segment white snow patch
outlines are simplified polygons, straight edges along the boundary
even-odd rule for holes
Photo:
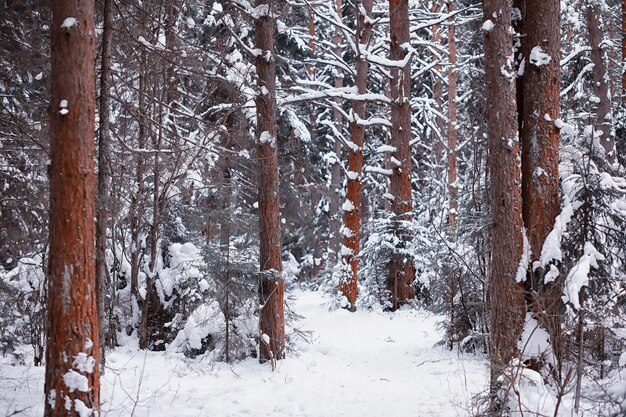
[[[90,356],[83,352],[81,352],[76,356],[74,357],[73,366],[74,368],[83,373],[93,373],[95,363],[95,359],[91,356]]]
[[[522,355],[522,360],[534,358],[541,358],[551,364],[555,363],[553,352],[551,346],[549,333],[545,329],[541,327],[538,321],[532,317],[530,313],[526,314],[525,322],[520,341],[518,342],[518,346]]]
[[[579,293],[581,289],[589,284],[589,273],[592,267],[594,268],[598,268],[598,261],[601,261],[605,259],[603,255],[596,250],[594,246],[590,242],[586,242],[584,246],[584,253],[583,255],[569,273],[565,280],[564,294],[562,298],[565,304],[569,302],[578,310],[580,307]]]
[[[77,18],[73,17],[68,17],[66,18],[65,18],[61,26],[61,28],[66,29],[68,29],[74,26],[78,25],[79,22]]]
[[[70,369],[63,377],[65,384],[70,392],[77,390],[84,392],[86,392],[89,390],[87,377],[75,371]]]
[[[352,201],[348,199],[346,199],[344,203],[342,205],[342,210],[346,212],[354,211],[355,207]]]
[[[352,249],[348,248],[344,245],[341,246],[340,255],[344,257],[347,256],[351,256],[353,253]]]
[[[483,24],[481,28],[483,31],[488,32],[492,31],[494,29],[495,25],[490,19],[487,19]]]
[[[381,145],[376,149],[376,153],[385,153],[389,152],[391,153],[396,152],[397,148],[393,146],[387,145]]]
[[[554,282],[556,279],[560,274],[560,273],[558,269],[554,264],[550,264],[550,269],[544,276],[544,283]]]
[[[260,143],[265,144],[269,144],[272,146],[276,145],[275,144],[275,138],[271,133],[267,131],[262,131],[259,137],[259,139]]]
[[[531,51],[529,58],[529,62],[534,65],[538,67],[543,66],[541,65],[546,65],[550,62],[551,58],[540,46],[535,46]]]
[[[75,399],[74,402],[74,406],[77,413],[78,413],[80,417],[91,417],[93,414],[93,409],[89,408],[84,402],[79,399]]]
[[[531,250],[529,242],[527,238],[526,230],[524,227],[522,231],[523,233],[523,250],[516,275],[516,282],[521,282],[526,281],[527,271],[530,262]]]

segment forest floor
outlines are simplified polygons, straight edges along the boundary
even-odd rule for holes
[[[316,292],[296,290],[294,310],[304,317],[298,324],[301,329],[310,331],[310,343],[303,344],[301,354],[279,361],[277,370],[272,372],[269,364],[260,364],[252,358],[232,365],[213,362],[187,359],[162,353],[138,351],[135,343],[129,343],[108,354],[106,372],[102,380],[102,416],[181,417],[185,416],[210,417],[266,416],[287,417],[378,417],[382,416],[443,417],[472,416],[472,397],[486,389],[488,374],[487,359],[482,355],[461,354],[436,345],[442,338],[442,332],[438,327],[441,317],[420,310],[404,309],[394,313],[359,311],[353,314],[344,310],[328,311],[324,296]],[[5,360],[0,362],[0,416],[42,416],[44,368],[10,364]]]

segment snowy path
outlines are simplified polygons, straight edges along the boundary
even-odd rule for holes
[[[407,310],[395,313],[326,311],[322,296],[316,293],[297,291],[295,311],[306,317],[300,324],[303,329],[313,331],[313,341],[300,356],[279,362],[279,369],[272,374],[268,366],[251,359],[232,366],[221,364],[198,364],[155,353],[138,353],[132,348],[119,348],[108,357],[109,369],[103,381],[103,416],[177,417],[181,416],[216,417],[263,416],[288,417],[379,417],[383,416],[440,417],[470,416],[470,398],[485,387],[487,374],[486,362],[482,356],[462,355],[432,346],[442,337],[436,327],[438,317],[419,312]],[[17,416],[40,416],[42,406],[43,368],[0,366],[0,415],[23,409]]]

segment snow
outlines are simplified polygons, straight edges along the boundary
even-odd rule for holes
[[[231,365],[206,359],[188,360],[174,353],[137,351],[137,339],[123,339],[123,346],[108,353],[106,373],[102,377],[102,415],[109,417],[195,417],[199,416],[232,417],[264,416],[269,417],[312,417],[345,416],[374,417],[387,416],[457,417],[469,415],[472,397],[487,388],[489,373],[485,356],[461,354],[435,345],[443,338],[443,331],[438,324],[445,318],[419,310],[403,309],[397,312],[327,310],[328,299],[319,293],[296,290],[294,310],[305,317],[297,326],[312,332],[309,345],[300,341],[300,353],[278,362],[276,371],[272,372],[269,364],[259,364],[257,359],[248,359]],[[25,417],[42,416],[44,400],[44,367],[12,366],[0,360],[0,411],[9,413],[14,410],[25,410],[18,416]],[[81,406],[74,402],[77,412]]]
[[[62,99],[59,104],[59,108],[60,108],[59,112],[61,115],[65,115],[69,113],[69,110],[67,109],[68,105],[68,101],[66,99]]]
[[[550,338],[549,333],[545,329],[541,327],[538,321],[532,317],[530,313],[526,314],[525,322],[520,341],[518,343],[518,347],[522,353],[522,360],[534,358],[541,358],[551,364],[555,364],[555,360],[550,343]]]
[[[352,211],[356,208],[355,207],[352,201],[348,199],[346,199],[342,206],[342,210],[348,212]]]
[[[71,393],[76,390],[84,392],[88,392],[89,388],[88,385],[88,381],[87,377],[73,370],[70,370],[64,374],[63,379],[66,386]]]
[[[94,357],[90,356],[83,352],[81,352],[74,358],[73,365],[74,368],[82,373],[93,373],[95,362]]]
[[[482,28],[483,31],[488,32],[492,31],[493,30],[495,26],[493,22],[489,19],[487,19],[483,24],[481,28]]]
[[[93,415],[93,411],[91,408],[87,407],[85,403],[79,399],[75,399],[77,400],[74,400],[74,406],[80,417],[89,417]]]
[[[393,146],[389,145],[381,145],[376,149],[376,153],[385,153],[389,152],[391,153],[396,152],[397,148]]]
[[[273,135],[271,135],[271,133],[267,131],[262,131],[259,137],[259,139],[260,143],[265,144],[269,144],[273,147],[275,144],[275,139]]]
[[[543,66],[541,65],[546,65],[550,62],[551,58],[540,46],[535,46],[531,51],[529,58],[529,62],[534,65],[538,67]]]
[[[601,261],[604,260],[604,256],[596,250],[594,246],[590,242],[586,242],[584,246],[584,253],[583,255],[569,273],[565,280],[564,294],[562,297],[564,303],[571,303],[575,309],[580,309],[580,302],[579,295],[582,288],[588,285],[589,281],[589,274],[592,267],[597,269],[598,265],[597,261]]]
[[[74,26],[78,25],[79,22],[78,22],[77,18],[73,17],[69,17],[65,18],[62,24],[61,28],[66,29],[68,29]]]
[[[526,281],[527,270],[530,262],[531,248],[527,236],[525,227],[522,232],[523,236],[523,252],[519,263],[518,268],[516,275],[516,282],[521,282]]]
[[[394,172],[390,169],[386,169],[378,167],[372,166],[367,166],[365,169],[366,172],[371,172],[376,173],[387,176],[391,176]]]

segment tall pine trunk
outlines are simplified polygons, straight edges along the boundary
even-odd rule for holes
[[[391,74],[392,78],[390,87],[391,105],[391,144],[394,150],[391,154],[390,166],[393,170],[390,179],[390,193],[393,197],[391,204],[393,230],[398,242],[389,263],[388,289],[391,294],[391,306],[393,310],[406,303],[415,295],[412,285],[415,275],[415,267],[409,254],[412,238],[411,151],[410,145],[411,133],[411,107],[410,103],[411,83],[410,64],[408,63],[402,68],[391,68]],[[409,24],[409,13],[408,0],[389,0],[390,20],[390,60],[401,61],[406,57],[410,43]]]
[[[457,156],[456,149],[458,145],[458,141],[456,128],[457,118],[456,95],[457,84],[456,63],[456,47],[454,17],[448,27],[448,42],[449,64],[447,71],[448,79],[448,122],[447,167],[448,185],[449,205],[448,224],[453,235],[455,234],[456,222],[458,211],[458,206],[457,193],[458,189],[457,182]],[[456,9],[455,0],[449,0],[447,5],[449,14]]]
[[[610,164],[614,163],[616,159],[614,137],[612,133],[611,95],[609,88],[609,77],[606,59],[604,51],[607,46],[603,44],[604,38],[604,28],[601,9],[595,0],[589,0],[586,11],[586,17],[589,36],[589,41],[591,48],[591,56],[594,66],[592,71],[594,92],[597,99],[595,128],[602,132],[599,138],[600,143],[604,149],[606,161]]]
[[[357,277],[359,265],[359,258],[361,230],[362,181],[364,126],[358,123],[359,119],[365,119],[365,101],[356,99],[352,104],[353,119],[350,123],[351,144],[347,150],[348,158],[348,172],[346,200],[342,207],[344,214],[343,239],[343,245],[341,250],[342,264],[339,288],[343,296],[347,299],[347,309],[354,311],[358,292],[358,282]],[[363,49],[368,44],[371,34],[373,0],[363,0],[356,12],[358,17],[357,21],[356,42],[358,49],[356,57],[356,81],[358,94],[365,94],[367,90],[368,76],[368,64]]]
[[[531,253],[529,279],[526,283],[531,310],[550,334],[553,350],[559,363],[562,355],[561,316],[558,309],[561,304],[562,282],[544,283],[545,270],[539,267],[535,268],[532,264],[540,260],[543,245],[560,211],[560,200],[558,166],[560,137],[554,121],[560,118],[560,4],[559,0],[526,0],[519,3],[522,16],[518,29],[520,33],[523,75],[518,80],[518,101],[520,137],[522,152],[522,184],[523,218]]]
[[[98,296],[98,311],[101,347],[100,352],[100,365],[104,373],[105,355],[105,347],[109,338],[105,337],[107,333],[106,324],[106,292],[110,279],[109,273],[106,262],[107,234],[107,225],[110,217],[109,208],[111,175],[110,156],[110,99],[109,95],[111,74],[111,53],[112,9],[111,0],[104,0],[102,39],[102,52],[100,74],[99,118],[98,139],[98,163],[96,241],[96,273]]]
[[[489,168],[491,175],[492,252],[489,292],[491,319],[489,355],[492,369],[492,407],[498,408],[495,394],[498,388],[499,378],[518,351],[517,343],[522,330],[525,314],[524,289],[517,280],[518,270],[523,252],[523,235],[518,128],[515,95],[515,71],[513,64],[511,26],[511,0],[486,0],[484,6],[484,33],[487,126],[489,157]]]
[[[48,277],[48,304],[46,334],[45,417],[84,415],[78,411],[84,407],[99,412],[99,342],[97,296],[95,269],[95,186],[94,163],[95,100],[94,92],[95,78],[95,46],[94,5],[93,0],[54,0],[52,4],[53,16],[51,29],[52,45],[52,79],[51,100],[49,108],[51,143],[50,188],[50,239]]]
[[[255,62],[257,74],[258,92],[256,99],[257,129],[256,136],[258,143],[257,154],[259,162],[259,227],[260,249],[260,308],[259,319],[260,343],[260,362],[273,361],[284,358],[285,340],[284,317],[284,284],[282,267],[279,192],[276,113],[275,70],[276,58],[274,50],[274,38],[275,24],[271,0],[258,0],[256,9],[260,12],[255,24],[256,47],[262,52],[256,58]]]
[[[334,138],[333,149],[335,156],[331,166],[330,197],[330,224],[328,254],[328,261],[329,265],[335,265],[337,261],[337,256],[341,241],[341,236],[340,232],[341,224],[340,206],[341,178],[341,167],[340,163],[341,149],[341,143],[339,138]],[[342,35],[341,28],[336,27],[334,37],[334,52],[337,56],[341,56],[341,47]],[[337,129],[340,133],[343,133],[343,118],[340,110],[336,108],[333,111],[333,119]],[[340,68],[336,66],[336,73],[334,81],[334,85],[337,89],[343,87],[343,75]],[[341,19],[342,15],[342,0],[336,0],[335,4],[337,16]],[[340,106],[340,98],[335,99],[336,106]]]

